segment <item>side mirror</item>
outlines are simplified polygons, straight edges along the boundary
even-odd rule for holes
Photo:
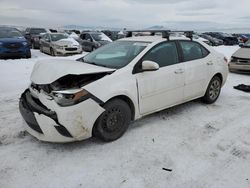
[[[89,38],[88,37],[87,41],[91,42],[93,41]]]
[[[142,70],[145,71],[155,71],[159,69],[159,64],[155,62],[151,61],[146,61],[148,60],[142,62]]]

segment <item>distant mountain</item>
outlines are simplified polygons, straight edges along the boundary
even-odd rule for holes
[[[156,25],[154,26],[152,26],[145,29],[152,30],[161,30],[166,29],[164,26]]]
[[[84,30],[110,30],[119,31],[124,29],[122,28],[117,28],[102,26],[89,26],[73,25],[66,25],[59,27],[62,29],[69,29]]]

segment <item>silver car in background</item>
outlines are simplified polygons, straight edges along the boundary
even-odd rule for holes
[[[43,35],[42,36],[40,40],[40,51],[51,55],[53,56],[62,55],[67,55],[78,54],[82,53],[82,48],[80,44],[74,39],[69,37],[67,34],[59,33],[47,33]]]
[[[238,50],[232,55],[231,60],[229,64],[229,70],[232,72],[245,73],[249,73],[250,75],[250,41],[249,41],[242,45],[240,49]]]

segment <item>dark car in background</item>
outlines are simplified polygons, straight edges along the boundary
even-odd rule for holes
[[[7,27],[0,27],[0,58],[20,57],[30,58],[31,57],[31,53],[29,45],[27,41],[23,36],[20,31],[15,28]]]
[[[218,46],[223,45],[223,40],[215,38],[209,35],[205,34],[200,34],[199,36],[205,39],[209,40],[209,41],[212,45],[213,46]]]
[[[211,32],[207,33],[204,33],[218,39],[223,40],[223,44],[226,45],[238,45],[238,43],[239,45],[238,38],[233,36],[233,35],[225,33],[219,32]]]
[[[81,33],[80,37],[80,41],[77,41],[82,45],[82,49],[89,52],[93,51],[98,48],[111,42],[113,41],[106,35],[102,32],[92,31],[89,32],[85,32]]]
[[[40,41],[41,33],[47,33],[47,30],[44,28],[26,28],[25,33],[25,37],[27,40],[32,49],[39,49],[40,47]]]
[[[102,32],[106,35],[113,41],[118,40],[119,39],[118,35],[119,31],[104,30]]]

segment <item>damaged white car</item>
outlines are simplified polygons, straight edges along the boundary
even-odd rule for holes
[[[117,139],[123,135],[127,129],[131,121],[138,119],[144,116],[194,99],[201,98],[207,103],[212,103],[216,101],[219,96],[222,87],[227,79],[228,67],[227,61],[224,56],[218,53],[206,44],[198,40],[194,40],[184,37],[172,37],[163,33],[163,36],[150,36],[125,38],[109,44],[75,61],[67,60],[55,60],[38,62],[34,67],[31,77],[32,82],[30,86],[21,96],[19,105],[20,111],[28,126],[27,127],[28,132],[40,140],[52,142],[66,142],[77,141],[89,138],[93,135],[105,141],[112,141]]]

